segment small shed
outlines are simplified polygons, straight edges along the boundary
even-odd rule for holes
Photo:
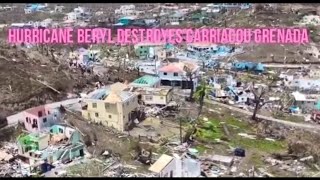
[[[164,154],[153,164],[152,164],[150,168],[148,169],[151,171],[158,174],[160,178],[161,177],[173,177],[173,172],[175,168],[174,158],[171,156]]]

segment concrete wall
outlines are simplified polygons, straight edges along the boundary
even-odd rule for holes
[[[310,113],[310,111],[315,109],[316,107],[317,101],[295,101],[295,105],[299,107],[303,112],[309,111]]]
[[[177,73],[177,76],[174,76],[174,73],[172,72],[159,72],[159,76],[161,80],[165,80],[176,81],[188,80],[187,79],[185,76],[184,77],[182,73]],[[166,73],[166,75],[164,74]]]
[[[41,137],[41,139],[39,141],[39,150],[42,150],[47,148],[49,144],[50,136],[48,133],[46,136]]]
[[[169,94],[163,95],[151,95],[141,94],[142,96],[142,100],[146,103],[144,104],[151,105],[165,105],[169,103],[172,100],[173,92],[172,90],[167,93]],[[153,100],[147,100],[146,96],[147,98],[148,96],[153,98],[151,99]]]
[[[27,131],[32,132],[37,132],[43,130],[44,128],[51,127],[51,126],[60,122],[61,117],[61,113],[60,112],[57,108],[53,109],[46,108],[44,113],[43,111],[42,114],[48,114],[39,118],[38,115],[31,114],[27,112],[24,112],[22,117],[20,118],[24,119],[24,124]],[[36,122],[37,120],[38,128],[32,128],[33,121],[35,118]],[[30,118],[31,121],[27,122],[27,119],[25,118]],[[44,122],[44,118],[46,118],[46,122]],[[50,114],[47,113],[50,112]]]
[[[309,75],[310,77],[315,78],[319,78],[320,76],[320,71],[319,70],[311,69]]]
[[[174,172],[175,173],[176,166],[176,162],[174,158],[160,173],[160,177],[170,177],[170,173],[172,170],[173,176],[175,176]]]
[[[142,95],[142,100],[146,103],[144,104],[153,105],[166,105],[167,103],[167,97],[164,95]],[[148,98],[153,98],[150,100],[148,100]]]
[[[86,100],[84,101],[88,103],[88,108],[87,110],[83,110],[82,113],[83,117],[89,120],[93,121],[97,123],[100,123],[105,126],[112,127],[120,131],[124,131],[124,127],[127,122],[128,122],[129,118],[129,113],[134,110],[138,107],[137,97],[136,96],[132,96],[131,98],[126,101],[122,103],[118,103],[114,104],[107,103],[108,105],[106,109],[106,104],[104,101],[96,100]],[[98,104],[96,108],[93,107],[93,103],[94,103]],[[96,117],[96,113],[98,113],[98,117]]]
[[[186,75],[186,73],[177,73],[177,76],[174,76],[174,73],[172,72],[158,72],[158,74],[161,80],[178,81],[189,81],[189,79]],[[198,85],[198,78],[197,78],[199,75],[199,67],[195,72],[193,77],[194,87],[195,89]],[[164,74],[166,73],[166,75]]]
[[[318,79],[293,79],[289,85],[291,87],[299,88],[304,89],[314,89],[316,90],[320,88],[320,80]]]

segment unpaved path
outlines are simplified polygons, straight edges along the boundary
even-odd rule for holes
[[[271,121],[294,127],[296,127],[310,130],[320,132],[320,125],[316,124],[299,123],[287,121],[287,120],[278,119],[271,117],[265,116],[258,114],[257,113],[257,117],[264,120]],[[250,116],[252,116],[252,112],[248,111],[229,105],[214,101],[206,99],[205,102],[206,104],[217,105],[221,107],[227,108],[233,111],[234,111]],[[184,96],[184,97],[189,95],[180,94],[176,92],[175,91],[175,95]]]
[[[320,125],[314,124],[299,123],[287,121],[285,120],[278,119],[271,117],[265,116],[258,114],[257,117],[261,119],[271,121],[276,122],[290,126],[296,127],[303,128],[307,129],[320,131]],[[205,100],[205,103],[214,105],[218,105],[229,109],[240,113],[245,114],[249,116],[253,115],[252,114],[252,112],[248,111],[235,107],[229,105],[214,101],[210,100]]]

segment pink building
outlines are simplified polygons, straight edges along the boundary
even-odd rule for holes
[[[60,122],[61,114],[59,110],[59,108],[54,108],[56,109],[49,108],[43,105],[41,106],[40,106],[28,109],[29,110],[24,111],[23,116],[24,114],[24,125],[27,131],[32,132],[37,132],[49,127]]]

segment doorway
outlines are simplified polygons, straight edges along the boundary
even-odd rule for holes
[[[80,156],[83,157],[84,155],[84,151],[85,150],[81,149],[80,149],[79,153],[80,151]]]

